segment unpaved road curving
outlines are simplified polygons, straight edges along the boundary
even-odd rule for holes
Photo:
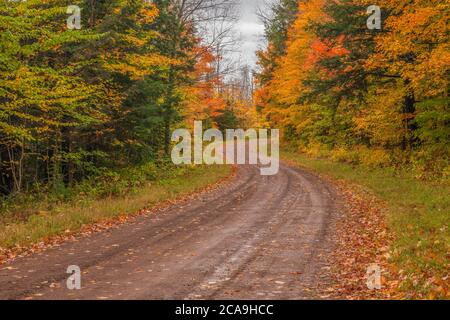
[[[336,195],[327,184],[312,174],[282,165],[277,176],[261,177],[256,166],[242,166],[233,181],[213,191],[200,195],[192,200],[181,202],[167,209],[150,214],[113,229],[65,243],[60,246],[0,266],[0,299],[306,299],[323,297],[323,289],[330,283],[327,258],[333,249],[330,237],[334,230],[333,222],[339,214]],[[81,268],[81,290],[68,290],[66,268],[74,264]]]

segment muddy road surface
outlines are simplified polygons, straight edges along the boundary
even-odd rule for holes
[[[212,191],[198,195],[194,199],[182,201],[161,211],[156,211],[109,230],[67,242],[57,247],[0,265],[0,299],[308,299],[324,297],[324,291],[331,280],[329,273],[329,256],[333,249],[331,238],[334,230],[334,222],[340,214],[338,200],[332,188],[313,174],[281,164],[279,175],[262,177],[257,166],[241,166],[235,179]],[[81,271],[81,290],[71,290],[67,289],[67,268],[72,265],[79,266]]]

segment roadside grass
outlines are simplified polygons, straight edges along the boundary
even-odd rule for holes
[[[296,152],[288,151],[282,153],[282,157],[290,162],[338,180],[342,180],[359,185],[372,193],[387,204],[388,210],[386,220],[389,229],[394,237],[391,261],[394,265],[401,278],[400,290],[408,297],[433,299],[438,298],[449,298],[450,242],[450,186],[448,181],[435,182],[427,181],[421,181],[413,177],[411,173],[395,171],[391,168],[370,168],[359,165],[355,166],[326,159],[315,159]]]
[[[139,187],[118,195],[111,195],[100,198],[94,198],[90,195],[78,196],[70,201],[57,203],[42,201],[33,204],[32,209],[28,203],[25,209],[22,205],[22,209],[33,210],[34,214],[28,214],[24,220],[20,214],[21,206],[16,206],[12,212],[2,213],[9,217],[0,221],[0,249],[10,249],[16,247],[24,247],[55,236],[59,236],[68,233],[75,233],[81,230],[83,226],[111,220],[120,217],[136,213],[144,209],[150,209],[163,202],[188,195],[220,181],[230,175],[233,170],[230,166],[185,166],[171,168],[162,173],[162,177],[156,180],[143,182]],[[14,216],[19,217],[14,221]]]

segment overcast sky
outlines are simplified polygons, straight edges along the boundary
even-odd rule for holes
[[[240,14],[240,19],[236,27],[236,31],[242,36],[242,42],[240,45],[240,55],[243,63],[247,63],[253,67],[255,66],[256,60],[255,52],[263,42],[264,26],[257,16],[257,11],[258,7],[263,5],[264,0],[241,0],[240,7],[241,7]]]

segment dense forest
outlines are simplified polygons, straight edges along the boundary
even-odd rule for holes
[[[190,0],[186,1],[166,0],[149,1],[139,0],[30,0],[25,2],[1,1],[0,9],[0,194],[11,195],[34,190],[59,192],[89,178],[108,175],[118,170],[160,160],[168,153],[172,129],[192,125],[193,118],[210,121],[203,126],[229,127],[240,124],[245,117],[247,98],[240,88],[225,83],[224,78],[230,68],[220,59],[229,41],[229,25],[233,20],[234,0]]]
[[[368,28],[368,8],[374,1],[358,0],[275,0],[261,17],[265,25],[267,46],[258,52],[259,66],[256,70],[226,65],[227,51],[234,41],[229,34],[234,18],[235,0],[108,0],[29,0],[25,1],[1,1],[0,10],[0,194],[7,196],[34,190],[59,192],[90,178],[163,159],[169,153],[171,132],[177,127],[190,127],[194,119],[204,120],[204,127],[230,128],[256,126],[282,129],[284,140],[311,155],[357,164],[412,168],[420,178],[446,178],[449,173],[449,70],[450,62],[448,25],[450,10],[448,3],[438,0],[381,0],[376,3],[381,9],[381,28]],[[80,17],[71,27],[69,21],[78,11]],[[238,78],[229,77],[230,72],[238,73]]]
[[[225,297],[240,297],[241,285],[233,291],[227,284],[247,281],[250,294],[265,298],[275,297],[272,283],[287,283],[284,289],[294,294],[292,278],[306,276],[305,297],[310,297],[309,282],[312,274],[302,272],[316,263],[312,252],[338,254],[334,275],[341,283],[341,297],[358,298],[366,285],[366,268],[374,262],[382,268],[388,296],[404,291],[398,298],[448,298],[450,183],[450,1],[440,0],[255,0],[192,0],[0,0],[0,264],[28,252],[32,253],[70,238],[112,228],[142,214],[151,217],[163,207],[185,199],[166,221],[152,218],[129,233],[120,232],[119,242],[126,241],[126,251],[141,242],[136,235],[155,236],[141,243],[174,253],[176,272],[164,273],[172,288],[214,287],[214,294],[197,297],[218,297],[216,287],[192,282],[189,264],[194,261],[196,278],[215,275],[218,269],[243,270],[255,259],[255,269],[271,277],[239,278],[217,281],[227,292]],[[175,165],[171,158],[173,131],[182,128],[193,129],[194,121],[203,121],[203,130],[265,128],[280,129],[283,164],[281,174],[264,180],[250,170],[221,165]],[[62,276],[58,275],[46,281],[28,282],[33,274],[27,269],[23,279],[3,277],[5,284],[26,283],[26,292]],[[284,259],[295,252],[292,273],[274,282],[273,273],[286,274]],[[143,251],[145,263],[167,257],[152,249]],[[339,242],[334,250],[324,235],[329,232]],[[235,57],[240,52],[254,59],[243,62]],[[254,15],[242,20],[238,14],[246,15],[255,3]],[[220,185],[214,197],[200,195]],[[262,42],[258,51],[243,44]],[[205,244],[202,252],[191,254],[200,242]],[[247,39],[238,39],[237,31],[247,31]],[[216,249],[221,261],[201,258],[213,256]],[[107,261],[124,250],[94,261]],[[259,296],[261,282],[269,294]],[[186,269],[187,284],[178,281]],[[271,270],[275,261],[281,262],[278,269]],[[200,266],[209,272],[197,275]],[[110,252],[103,244],[97,251]],[[238,181],[227,189],[226,181]],[[125,268],[120,276],[132,275]],[[164,278],[155,276],[161,286]],[[236,252],[244,252],[235,260]]]
[[[382,0],[378,1],[354,0],[281,0],[272,6],[272,14],[263,16],[266,27],[267,49],[259,51],[259,63],[261,70],[258,76],[259,87],[256,93],[256,106],[264,125],[281,128],[286,141],[296,146],[299,150],[316,157],[326,157],[353,164],[361,164],[373,167],[383,167],[390,166],[411,169],[417,177],[433,179],[449,178],[450,129],[449,94],[450,57],[449,24],[450,6],[447,1],[435,0]],[[381,10],[379,28],[370,28],[372,11],[367,9],[372,5],[377,5]]]

